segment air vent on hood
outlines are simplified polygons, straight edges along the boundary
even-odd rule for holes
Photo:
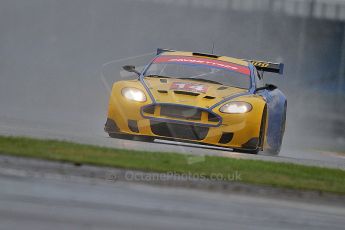
[[[214,96],[210,96],[208,95],[203,97],[206,99],[215,99],[215,97]]]
[[[228,88],[229,87],[222,86],[216,89],[219,90],[224,90]]]
[[[174,93],[176,94],[180,94],[193,96],[197,96],[200,94],[198,93],[185,91],[181,91],[175,90]]]
[[[160,79],[160,82],[163,83],[167,83],[167,79]]]
[[[166,90],[156,90],[160,93],[168,93],[168,91]]]

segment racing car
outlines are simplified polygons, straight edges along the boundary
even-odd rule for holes
[[[157,55],[142,71],[138,71],[135,66],[129,65],[123,66],[124,70],[137,74],[137,79],[118,81],[113,84],[110,97],[107,118],[104,130],[113,138],[133,138],[145,141],[152,141],[156,139],[165,139],[183,142],[189,142],[230,148],[236,151],[256,154],[264,149],[266,153],[278,154],[281,148],[285,128],[287,104],[287,100],[284,94],[273,84],[263,84],[263,72],[269,72],[283,74],[284,65],[280,63],[239,59],[230,57],[204,53],[177,51],[165,49],[157,49]]]

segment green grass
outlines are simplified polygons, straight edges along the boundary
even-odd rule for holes
[[[44,159],[96,165],[147,171],[162,172],[189,173],[203,175],[207,177],[217,174],[222,174],[225,178],[237,171],[241,176],[241,182],[297,189],[310,190],[316,190],[326,192],[331,192],[341,194],[345,194],[345,171],[342,170],[298,165],[294,164],[286,163],[266,162],[262,161],[238,159],[210,156],[206,156],[203,161],[191,164],[188,163],[188,156],[176,153],[154,152],[137,151],[100,147],[53,140],[42,140],[19,137],[4,137],[0,136],[0,153],[4,155],[8,155],[39,158]]]

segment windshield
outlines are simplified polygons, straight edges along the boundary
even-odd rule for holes
[[[222,61],[204,58],[184,56],[160,56],[153,61],[153,62],[145,72],[143,77],[165,77],[183,79],[189,79],[197,81],[203,81],[217,84],[221,84],[246,89],[250,89],[250,71],[248,67],[239,65],[233,63]]]

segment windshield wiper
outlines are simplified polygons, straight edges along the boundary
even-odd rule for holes
[[[200,78],[190,78],[184,77],[186,78],[177,78],[180,79],[184,79],[191,80],[200,81],[212,83],[217,84],[224,85],[221,83],[216,81]]]
[[[155,75],[146,75],[148,76],[144,76],[146,77],[159,78],[171,78],[167,76]]]

